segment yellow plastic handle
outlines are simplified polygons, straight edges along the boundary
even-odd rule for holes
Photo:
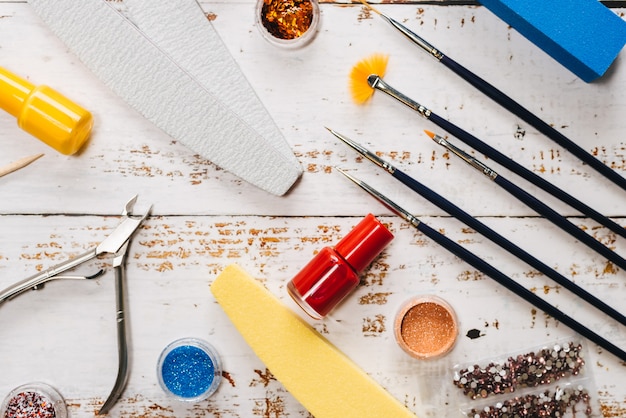
[[[24,79],[0,67],[0,107],[17,118],[17,124],[21,128],[63,154],[68,155],[76,153],[89,138],[93,124],[93,118],[90,112],[80,106],[54,90],[46,86],[36,86]]]

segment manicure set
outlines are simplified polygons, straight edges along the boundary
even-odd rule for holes
[[[215,33],[198,14],[198,4],[183,0],[154,5],[180,24],[197,19],[193,37],[183,31],[175,35],[198,48],[211,44],[212,61],[223,61],[221,71],[233,81],[222,85],[193,63],[181,63],[181,53],[159,35],[152,17],[142,14],[142,6],[134,0],[117,7],[104,1],[79,2],[64,0],[54,6],[44,0],[32,0],[36,12],[85,64],[119,95],[147,119],[203,157],[265,191],[286,198],[304,171],[255,94]],[[380,218],[369,212],[336,242],[320,248],[283,287],[299,311],[295,313],[239,265],[228,265],[210,284],[211,293],[241,336],[278,381],[316,418],[342,418],[415,417],[409,405],[391,395],[359,365],[346,356],[310,324],[322,324],[361,286],[364,273],[389,247],[395,235]],[[598,416],[595,382],[588,363],[589,341],[626,363],[626,353],[620,346],[553,305],[436,228],[431,227],[383,193],[353,175],[353,169],[335,167],[336,171],[414,229],[533,307],[539,309],[573,332],[573,336],[515,352],[455,365],[433,376],[433,389],[452,394],[447,402],[456,405],[461,416],[480,418]],[[357,64],[351,74],[352,96],[359,105],[371,100],[375,91],[385,94],[451,135],[451,139],[426,130],[426,135],[450,154],[463,161],[543,217],[621,269],[626,269],[626,260],[528,192],[453,142],[457,139],[624,238],[626,229],[392,86],[384,79],[388,56],[376,55]],[[126,265],[133,239],[151,215],[152,206],[136,215],[136,195],[122,207],[119,224],[100,243],[81,254],[47,268],[0,291],[0,306],[31,290],[40,290],[58,279],[89,283],[107,279],[103,268],[85,276],[73,270],[92,265],[95,259],[108,259],[114,271],[118,362],[116,380],[96,414],[112,414],[128,383],[133,353],[128,334]],[[94,122],[91,113],[47,86],[38,86],[0,67],[0,106],[16,118],[20,127],[66,156],[76,154],[88,142]],[[398,307],[393,325],[393,338],[399,353],[409,361],[435,364],[454,350],[459,336],[460,322],[454,307],[439,295],[414,292]],[[189,404],[204,402],[218,392],[228,372],[217,348],[202,338],[188,337],[175,340],[163,349],[157,363],[155,381],[170,399]],[[410,189],[597,309],[624,325],[626,316],[459,207],[362,145],[329,127],[328,133]],[[504,108],[523,119],[620,188],[626,189],[624,178],[482,78],[447,56],[402,23],[360,0],[360,6],[378,15],[401,35]],[[318,33],[321,15],[317,0],[257,0],[254,21],[267,42],[287,50],[307,47]],[[63,395],[44,381],[17,386],[0,404],[0,418],[34,417],[59,418],[70,417]],[[80,33],[91,32],[105,38],[113,28],[144,55],[124,57],[134,64],[117,59],[128,46],[111,37],[97,52]],[[35,162],[40,154],[17,161],[0,171],[1,177]],[[62,24],[68,13],[77,15],[74,26]],[[241,94],[226,93],[224,85],[237,85]],[[144,75],[152,70],[159,83]],[[587,75],[585,64],[574,69]],[[126,71],[124,81],[113,75]],[[501,13],[496,1],[488,6]],[[213,126],[221,126],[222,132],[212,132]]]

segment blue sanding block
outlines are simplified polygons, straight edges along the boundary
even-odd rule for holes
[[[478,0],[488,9],[584,81],[590,82],[604,74],[626,43],[626,22],[597,0]]]

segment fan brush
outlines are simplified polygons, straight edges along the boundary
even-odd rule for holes
[[[603,215],[576,198],[551,183],[486,143],[407,96],[385,82],[380,75],[385,73],[388,57],[381,58],[380,54],[376,54],[371,57],[360,61],[352,72],[350,81],[353,97],[357,103],[364,103],[373,94],[374,90],[379,90],[394,98],[459,139],[482,154],[506,168],[592,219],[603,225],[622,237],[626,238],[626,229],[614,221]]]
[[[357,104],[363,104],[372,96],[374,91],[367,82],[368,77],[373,74],[383,77],[385,75],[389,57],[387,54],[376,53],[358,62],[352,69],[350,76],[350,88],[353,99]]]
[[[382,13],[363,0],[358,0],[364,5],[382,18],[407,38],[449,69],[487,96],[506,109],[532,126],[540,132],[567,150],[613,183],[626,190],[626,179],[580,146],[554,128],[500,90],[440,51],[421,37],[399,22]]]

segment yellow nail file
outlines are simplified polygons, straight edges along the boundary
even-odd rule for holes
[[[378,418],[383,417],[416,418],[411,412],[333,345],[239,266],[234,263],[225,268],[211,285],[211,291],[232,322],[250,346],[272,373],[297,400],[316,418]]]

